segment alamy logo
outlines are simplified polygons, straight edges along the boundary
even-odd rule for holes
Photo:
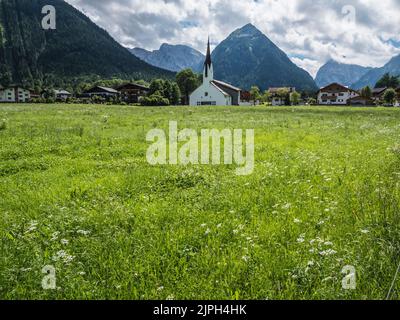
[[[349,266],[345,266],[342,270],[342,274],[346,275],[345,276],[342,281],[342,288],[345,290],[355,290],[357,286],[356,270],[354,266],[353,266],[347,265]]]
[[[45,30],[55,30],[56,28],[56,10],[54,6],[50,5],[47,5],[42,8],[42,14],[46,14],[45,15],[42,20],[42,28]]]
[[[43,266],[42,273],[46,274],[47,275],[43,277],[42,282],[42,288],[45,290],[55,290],[56,288],[56,271],[54,267],[49,265],[44,267]]]
[[[184,129],[178,132],[178,123],[172,120],[169,124],[169,138],[163,129],[154,129],[148,132],[146,139],[147,142],[154,142],[147,150],[147,160],[149,164],[154,165],[187,165],[191,164],[214,165],[219,165],[223,164],[228,165],[236,164],[239,167],[235,170],[237,175],[249,175],[253,173],[254,169],[254,129],[247,129],[244,142],[243,135],[243,129],[237,129],[233,130],[227,129],[222,130],[212,129],[202,129],[200,133],[200,138],[197,131],[192,129]],[[182,144],[178,149],[179,143]]]

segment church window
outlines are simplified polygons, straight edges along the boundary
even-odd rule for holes
[[[205,92],[205,96],[207,97],[208,96],[208,92]]]

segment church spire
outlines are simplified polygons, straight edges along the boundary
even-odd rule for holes
[[[212,63],[211,56],[210,42],[210,38],[208,38],[207,52],[206,57],[204,64],[205,72],[205,76],[208,77],[208,71],[211,67]]]

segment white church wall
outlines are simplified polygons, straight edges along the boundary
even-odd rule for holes
[[[231,105],[231,96],[225,96],[221,91],[216,88],[209,82],[205,82],[197,89],[190,95],[190,105],[195,106],[202,105],[202,103],[208,103],[205,105],[216,105],[220,106]]]

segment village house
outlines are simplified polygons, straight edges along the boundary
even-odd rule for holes
[[[347,105],[350,99],[354,98],[359,96],[359,93],[356,91],[340,84],[336,83],[333,83],[321,89],[318,91],[317,98],[318,104],[323,105]]]
[[[121,100],[126,102],[129,103],[139,103],[141,99],[149,93],[150,89],[147,87],[140,85],[132,83],[128,83],[120,86],[115,89],[120,93],[121,97]]]
[[[381,88],[373,88],[372,91],[372,98],[376,101],[382,101],[385,93],[388,88],[387,87],[383,87]]]
[[[282,106],[287,105],[290,98],[290,94],[296,91],[296,87],[276,87],[274,88],[269,88],[268,93],[269,91],[272,106]],[[283,96],[282,97],[281,92],[287,92],[287,96]]]
[[[193,92],[190,96],[190,106],[213,106],[217,105],[224,106],[238,105],[242,105],[241,100],[241,89],[224,82],[220,81],[214,79],[213,68],[211,57],[210,42],[208,41],[207,51],[206,58],[204,64],[203,77],[203,81],[202,85]]]
[[[386,92],[389,88],[387,87],[384,87],[380,88],[376,88],[372,89],[373,98],[375,102],[375,104],[385,103],[384,100],[384,96]],[[399,87],[395,89],[395,90],[397,94],[395,101],[393,105],[393,106],[398,107],[400,107],[400,87]]]
[[[83,91],[82,97],[85,98],[91,98],[95,96],[107,99],[114,97],[118,97],[120,93],[116,90],[115,89],[101,86],[94,86],[88,90],[84,92]]]
[[[21,86],[17,85],[12,85],[5,88],[1,86],[0,87],[0,102],[18,103],[29,102],[31,98],[31,94],[30,90],[26,89]]]
[[[375,105],[375,101],[371,98],[361,97],[363,96],[359,96],[352,98],[348,99],[348,104],[352,106],[373,106]]]
[[[54,90],[54,97],[56,101],[63,101],[67,100],[67,99],[72,97],[72,94],[66,90],[59,89],[61,90]]]

